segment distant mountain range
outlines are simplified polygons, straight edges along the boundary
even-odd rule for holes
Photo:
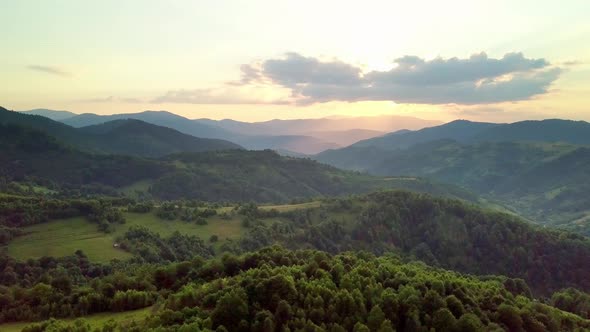
[[[75,128],[39,115],[31,115],[10,111],[0,107],[0,123],[22,126],[42,131],[54,137],[65,144],[83,149],[90,152],[124,154],[148,157],[156,157],[179,152],[198,152],[215,150],[242,149],[239,145],[224,140],[199,138],[185,134],[173,129],[152,124],[138,120],[116,120],[97,125],[80,128]]]
[[[525,142],[559,142],[584,145],[590,143],[590,123],[582,121],[577,121],[554,119],[536,121],[525,121],[508,124],[502,124],[478,122],[473,122],[465,120],[457,120],[439,126],[424,128],[416,131],[404,130],[394,132],[377,137],[360,141],[344,148],[328,150],[316,155],[315,159],[343,168],[363,171],[371,169],[374,165],[381,162],[391,154],[387,151],[405,150],[419,144],[440,140],[451,140],[464,144],[472,144],[484,142],[520,141]]]
[[[590,122],[562,120],[553,120],[527,121],[508,124],[479,123],[459,120],[440,126],[420,130],[399,132],[359,142],[346,148],[326,151],[313,157],[317,160],[340,168],[363,171],[377,175],[426,177],[460,186],[498,202],[529,218],[574,228],[583,228],[590,236],[590,198],[585,193],[590,191]]]
[[[77,114],[67,111],[54,110],[46,109],[32,109],[34,110],[23,111],[22,113],[33,115],[38,115],[43,116],[49,118],[53,120],[59,121],[63,120],[76,116]]]
[[[221,139],[234,142],[248,149],[272,149],[282,153],[299,155],[314,154],[327,150],[347,146],[358,141],[379,136],[391,131],[405,129],[417,129],[440,124],[440,122],[420,119],[412,117],[394,116],[358,117],[290,120],[274,120],[262,122],[251,123],[232,120],[219,120],[201,119],[193,120],[164,111],[147,111],[139,113],[108,115],[83,114],[66,117],[59,111],[53,112],[49,110],[32,110],[27,112],[33,114],[39,114],[78,128],[121,119],[135,119],[162,126],[168,127],[196,137]]]

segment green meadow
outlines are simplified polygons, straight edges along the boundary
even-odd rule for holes
[[[25,234],[14,239],[7,245],[8,255],[23,260],[45,256],[61,257],[73,254],[77,250],[82,250],[92,262],[107,262],[113,259],[125,259],[130,258],[131,254],[114,246],[117,237],[123,235],[132,225],[142,225],[166,238],[177,230],[182,234],[195,235],[207,242],[212,235],[217,235],[219,240],[214,247],[220,246],[229,239],[238,239],[247,229],[241,225],[242,216],[233,216],[229,219],[222,219],[219,215],[207,218],[208,225],[200,225],[179,220],[164,220],[159,218],[153,213],[132,213],[124,212],[126,223],[116,226],[112,233],[106,233],[99,231],[97,225],[81,217],[62,219],[35,225],[24,228]],[[283,211],[319,206],[320,201],[306,203],[285,205],[262,206],[262,209],[275,209]],[[230,212],[231,208],[226,207],[218,209],[220,213]]]
[[[121,312],[107,312],[85,316],[72,319],[64,319],[63,321],[68,324],[73,324],[78,319],[84,319],[93,328],[99,328],[108,321],[111,320],[124,324],[129,323],[135,320],[138,321],[142,320],[150,314],[152,310],[152,307],[145,308],[131,311]],[[15,323],[10,323],[0,324],[0,331],[5,332],[16,332],[21,330],[28,325],[33,324],[30,322],[19,322]]]

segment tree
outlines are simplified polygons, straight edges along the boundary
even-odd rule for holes
[[[450,311],[451,311],[455,318],[458,318],[462,316],[464,312],[464,308],[463,305],[459,299],[454,295],[450,295],[445,299],[446,305]]]
[[[507,304],[501,304],[498,308],[498,315],[500,322],[501,322],[508,327],[510,331],[523,331],[523,321],[518,312],[517,308]]]
[[[387,320],[384,320],[380,327],[379,326],[378,332],[395,332],[395,330],[392,325],[391,321]]]
[[[369,314],[367,318],[367,324],[371,331],[375,331],[379,329],[380,325],[381,326],[385,319],[385,315],[384,313],[378,305],[374,305]]]
[[[456,325],[456,331],[461,332],[477,332],[482,330],[483,326],[481,320],[477,316],[472,313],[466,313],[461,316]]]
[[[248,313],[249,315],[248,305],[246,300],[247,296],[243,289],[239,288],[227,293],[221,297],[212,313],[213,326],[223,325],[231,331],[237,330],[242,320],[248,320]]]
[[[434,313],[433,320],[432,324],[436,331],[453,331],[456,324],[456,320],[451,311],[446,308],[441,308]]]
[[[354,327],[353,330],[353,332],[370,332],[370,330],[367,326],[360,322],[357,322]]]

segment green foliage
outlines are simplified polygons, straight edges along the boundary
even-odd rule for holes
[[[292,330],[304,329],[334,331],[342,330],[365,331],[406,331],[414,328],[418,330],[434,328],[443,331],[481,331],[501,326],[507,329],[523,327],[526,320],[535,321],[548,331],[557,331],[589,328],[590,321],[563,312],[528,297],[516,296],[506,289],[501,278],[480,279],[429,267],[417,263],[404,264],[393,258],[372,256],[365,253],[348,253],[334,256],[312,251],[288,251],[277,248],[270,248],[236,257],[237,268],[228,269],[206,264],[194,274],[205,282],[190,283],[169,297],[163,306],[178,313],[196,307],[202,310],[200,318],[211,316],[214,330],[220,326],[228,330],[249,330],[258,331],[267,329]],[[429,302],[424,295],[434,293],[449,300]],[[334,273],[336,266],[347,266],[340,276]],[[173,330],[180,324],[171,321],[167,327]],[[462,313],[456,318],[453,311]]]
[[[184,235],[177,231],[167,238],[163,238],[158,234],[151,231],[146,227],[134,225],[128,229],[118,241],[120,247],[136,255],[136,259],[145,262],[172,262],[188,260],[195,256],[199,256],[208,257],[212,255],[212,249],[206,246],[203,240],[193,235]]]
[[[92,154],[64,146],[46,134],[16,126],[0,124],[0,147],[4,153],[0,157],[0,176],[7,182],[51,184],[51,189],[66,195],[85,196],[89,194],[120,195],[118,191],[138,183],[147,181],[151,184],[147,190],[152,197],[161,200],[190,199],[213,201],[248,202],[288,202],[296,199],[361,193],[383,188],[406,188],[410,190],[423,191],[474,200],[474,196],[462,189],[411,178],[392,178],[384,179],[341,170],[306,159],[283,157],[272,151],[250,151],[236,150],[175,154],[158,160],[144,159],[128,156]],[[142,192],[140,196],[144,197],[148,194]]]
[[[547,295],[554,291],[571,286],[586,291],[590,290],[589,280],[590,268],[585,262],[590,259],[590,241],[581,236],[564,232],[539,228],[511,215],[484,210],[455,200],[434,198],[428,195],[399,192],[382,192],[350,199],[326,200],[318,207],[281,212],[278,221],[263,223],[250,222],[254,225],[234,246],[226,245],[220,249],[235,252],[254,250],[278,242],[293,248],[314,248],[335,253],[350,250],[366,250],[378,254],[393,252],[434,265],[454,270],[481,275],[495,274],[508,276],[505,287],[514,294],[529,295],[531,287],[534,292]],[[458,308],[454,313],[457,319],[461,317],[462,311]]]
[[[557,292],[552,295],[550,303],[557,308],[574,313],[582,317],[590,319],[590,294],[582,292],[576,289],[572,288],[568,288],[561,291]]]
[[[356,147],[330,152],[331,156],[318,159],[346,169],[351,169],[349,159],[359,158],[366,163],[361,169],[372,174],[395,176],[401,175],[412,176],[422,176],[463,187],[524,216],[536,222],[568,228],[586,235],[590,235],[588,220],[590,214],[588,197],[585,193],[590,192],[590,185],[587,180],[590,175],[590,149],[585,146],[569,145],[561,143],[538,143],[509,141],[495,142],[483,142],[466,144],[451,140],[444,139],[424,142],[410,146],[402,150],[378,151],[373,158],[363,158],[355,155],[359,150],[370,150],[376,147]]]
[[[399,331],[436,329],[445,331],[515,330],[575,331],[590,328],[590,320],[560,310],[528,296],[516,295],[507,289],[503,277],[480,278],[425,266],[421,263],[403,263],[395,257],[376,257],[365,252],[339,254],[334,256],[318,251],[293,251],[272,247],[240,256],[226,255],[206,261],[202,259],[158,266],[115,265],[109,273],[93,277],[86,275],[64,287],[62,280],[48,284],[33,280],[31,286],[0,286],[0,321],[55,317],[70,317],[106,311],[116,311],[150,306],[159,298],[155,311],[143,321],[125,325],[112,321],[104,324],[106,329],[175,331],[208,330],[247,331],[304,330],[325,331]],[[72,325],[59,321],[50,321],[29,326],[31,332],[50,326],[79,326],[84,329],[88,324],[81,321]],[[58,268],[47,270],[50,275],[63,276]]]
[[[185,198],[212,201],[227,201],[286,202],[295,198],[313,197],[351,193],[359,193],[390,186],[388,182],[356,173],[343,171],[306,159],[283,157],[272,151],[223,151],[194,154],[176,154],[163,159],[170,162],[182,163],[183,167],[160,178],[152,185],[150,191],[153,196],[166,200]]]
[[[4,153],[0,154],[0,176],[4,176],[13,181],[22,181],[26,179],[33,179],[37,182],[52,182],[63,191],[74,189],[79,192],[84,192],[84,190],[101,191],[103,186],[106,192],[112,193],[112,187],[121,187],[145,179],[157,177],[172,169],[170,166],[149,160],[126,156],[112,155],[100,155],[84,153],[58,143],[54,138],[43,133],[24,128],[0,123],[0,150]]]

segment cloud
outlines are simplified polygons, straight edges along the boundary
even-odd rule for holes
[[[563,67],[564,66],[577,66],[584,65],[589,63],[589,61],[573,60],[569,61],[562,62]]]
[[[64,77],[68,77],[72,76],[71,73],[65,71],[59,68],[51,66],[35,65],[31,65],[27,66],[28,69],[36,71],[45,73],[59,76]]]
[[[163,95],[156,98],[151,101],[153,103],[175,103],[198,104],[290,104],[291,102],[282,98],[270,95],[261,89],[255,87],[245,88],[235,88],[202,89],[189,89],[171,90]]]
[[[354,102],[359,101],[393,101],[399,103],[434,104],[485,104],[529,99],[537,95],[547,93],[549,88],[562,72],[560,68],[552,66],[544,59],[528,59],[521,53],[509,53],[498,59],[489,58],[486,53],[475,54],[466,59],[452,58],[448,59],[438,58],[427,60],[414,56],[405,56],[394,60],[392,70],[364,72],[360,67],[337,60],[324,61],[311,57],[305,57],[296,53],[287,53],[283,57],[242,66],[242,78],[238,83],[244,85],[268,82],[289,89],[295,102],[299,104],[309,104],[334,101]]]
[[[80,102],[89,103],[110,103],[114,102],[133,103],[143,103],[142,99],[119,97],[110,96],[106,97],[102,97],[85,99],[79,100]]]

